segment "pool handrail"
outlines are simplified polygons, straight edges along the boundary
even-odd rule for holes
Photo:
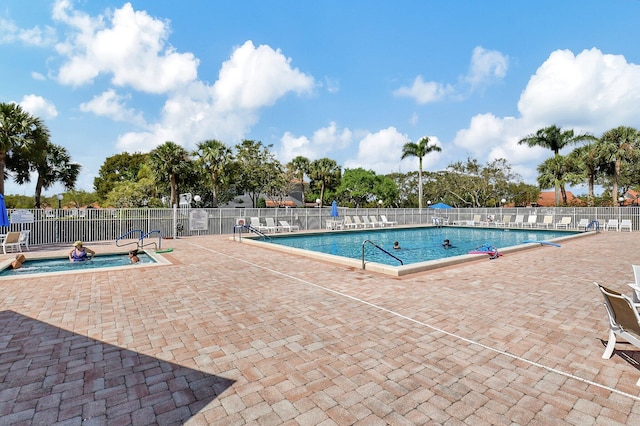
[[[118,237],[115,241],[116,246],[120,247],[132,244],[136,244],[137,245],[139,240],[143,234],[143,231],[139,229],[134,229],[136,230],[131,230],[122,235]],[[120,245],[119,241],[123,239],[134,233],[140,233],[140,237],[138,237],[138,241],[128,243]]]
[[[259,230],[258,229],[247,224],[238,224],[233,226],[233,239],[235,242],[235,236],[237,231],[239,236],[239,241],[241,241],[242,237],[242,229],[245,229],[258,235],[266,239],[270,239],[270,237]]]
[[[362,244],[362,270],[365,270],[365,244],[368,243],[372,245],[381,251],[400,262],[401,265],[404,265],[403,261],[386,250],[369,240],[364,240]]]
[[[162,234],[160,230],[152,230],[142,235],[139,237],[138,244],[138,248],[143,250],[144,246],[145,246],[144,239],[155,233],[158,233],[158,243],[153,242],[145,245],[151,244],[155,245],[155,250],[160,250],[161,248]]]

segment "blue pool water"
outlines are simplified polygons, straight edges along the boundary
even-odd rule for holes
[[[16,276],[54,272],[69,271],[81,271],[98,268],[104,268],[129,265],[133,267],[127,254],[108,254],[106,255],[98,255],[91,260],[82,262],[70,262],[68,258],[42,259],[31,259],[27,258],[22,267],[16,270],[11,269],[7,269],[0,271],[0,277],[9,276]],[[145,253],[139,252],[138,256],[140,260],[139,264],[148,263],[156,263],[155,259]]]
[[[549,241],[573,233],[565,231],[544,230],[471,228],[445,227],[428,227],[424,228],[396,229],[384,229],[364,231],[345,231],[310,235],[280,236],[270,238],[265,242],[361,260],[363,241],[368,240],[402,260],[405,265],[467,254],[478,246],[489,244],[499,249],[522,244],[527,240]],[[369,262],[375,262],[393,266],[400,266],[399,262],[369,244],[365,244],[365,259]],[[447,238],[454,247],[447,249],[443,248],[442,241]],[[397,250],[393,249],[394,241],[399,241],[401,249]]]

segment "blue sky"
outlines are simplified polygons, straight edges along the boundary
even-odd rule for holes
[[[417,171],[417,159],[400,159],[403,144],[428,136],[443,149],[424,158],[424,170],[441,170],[452,162],[475,158],[482,163],[505,157],[526,183],[536,183],[536,166],[550,156],[549,151],[516,144],[518,140],[550,124],[598,135],[620,124],[640,128],[640,66],[639,31],[640,0],[523,1],[429,1],[425,0],[375,1],[275,1],[155,0],[124,2],[109,0],[4,0],[0,9],[0,102],[16,102],[45,121],[51,130],[53,142],[66,147],[82,168],[77,188],[93,191],[93,181],[106,157],[122,152],[146,152],[169,139],[192,150],[199,141],[217,138],[232,147],[243,139],[262,140],[284,164],[297,155],[334,158],[343,168],[362,167],[380,173]],[[33,195],[33,185],[19,186],[7,180],[5,193]],[[586,188],[573,188],[578,195],[586,192]],[[54,186],[47,195],[62,190]]]

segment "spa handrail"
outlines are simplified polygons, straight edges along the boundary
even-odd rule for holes
[[[132,234],[135,233],[140,233],[140,237],[138,237],[138,241],[141,237],[142,239],[143,231],[139,229],[135,229],[137,230],[131,230],[122,235],[115,240],[115,242],[116,246],[121,247],[127,245],[133,244],[137,244],[137,242],[131,242],[124,244],[119,244],[119,241],[128,237]]]
[[[364,240],[362,244],[362,267],[363,271],[365,268],[365,244],[368,243],[372,245],[381,251],[400,262],[401,265],[404,265],[403,261],[386,250],[369,240]]]
[[[235,236],[237,231],[240,241],[242,238],[242,229],[245,229],[258,235],[266,239],[270,239],[271,238],[267,235],[263,233],[256,228],[246,224],[240,225],[242,224],[237,224],[239,225],[234,225],[233,230],[233,239],[235,242]]]
[[[161,248],[162,234],[160,230],[152,230],[140,236],[140,237],[138,241],[138,248],[144,248],[145,244],[144,243],[144,239],[149,237],[151,235],[157,233],[158,235],[158,243],[149,243],[156,245],[156,250],[160,250]]]

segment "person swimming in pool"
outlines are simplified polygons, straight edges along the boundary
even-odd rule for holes
[[[401,248],[398,241],[395,241],[393,247],[393,249],[397,250],[401,249]]]
[[[76,241],[73,245],[73,250],[69,254],[69,260],[72,262],[79,262],[86,261],[91,259],[95,256],[95,252],[89,248],[83,246],[82,241]]]
[[[131,250],[129,253],[129,257],[132,264],[134,263],[138,263],[140,260],[138,256],[138,250]]]
[[[443,248],[447,249],[455,247],[450,243],[450,240],[446,238],[442,244]]]

